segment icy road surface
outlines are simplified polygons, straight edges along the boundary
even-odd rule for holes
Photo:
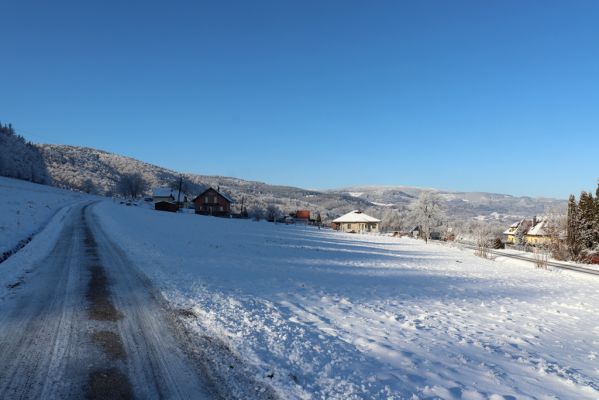
[[[23,267],[22,275],[7,284],[6,290],[0,298],[0,399],[95,399],[140,398],[197,399],[246,397],[231,394],[208,360],[208,353],[212,358],[222,350],[217,341],[211,342],[189,334],[180,324],[178,311],[169,309],[144,276],[133,268],[127,256],[100,228],[90,210],[94,206],[81,204],[64,211],[52,224],[63,227],[52,250],[45,257],[35,253],[36,246],[43,248],[44,239],[51,240],[51,235],[42,236],[0,266],[0,271]],[[264,388],[255,396],[256,385],[241,375],[250,389],[247,393],[256,398],[268,398],[269,391]]]

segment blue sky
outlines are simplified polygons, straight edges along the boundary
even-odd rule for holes
[[[250,1],[231,2],[73,1],[24,1],[1,3],[0,122],[11,122],[31,141],[88,146],[108,150],[181,171],[223,175],[310,188],[332,188],[363,184],[405,185],[564,198],[583,189],[595,190],[599,169],[599,1]]]

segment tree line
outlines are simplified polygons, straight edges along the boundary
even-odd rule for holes
[[[4,125],[0,122],[0,176],[4,176],[44,184],[50,184],[51,182],[43,157],[35,145],[27,141],[21,136],[16,134],[15,130],[11,124]]]
[[[599,252],[599,182],[595,193],[595,197],[589,192],[582,191],[577,202],[574,195],[570,195],[568,203],[567,226],[567,234],[566,241],[569,253],[571,259],[577,261],[586,261],[593,254]]]

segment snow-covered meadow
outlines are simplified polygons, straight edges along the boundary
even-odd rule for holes
[[[408,239],[344,234],[313,228],[159,212],[104,202],[94,207],[101,224],[176,307],[192,310],[196,316],[188,321],[199,333],[220,336],[243,358],[255,366],[262,379],[271,381],[285,398],[363,399],[441,398],[446,399],[599,399],[599,320],[595,317],[599,304],[599,278],[570,272],[538,270],[528,263],[506,260],[495,262],[476,258],[470,252]]]
[[[87,196],[83,194],[10,178],[0,177],[0,196],[2,209],[0,211],[0,255],[6,251],[12,249],[21,241],[40,231],[50,220],[53,215],[60,209],[81,200]]]

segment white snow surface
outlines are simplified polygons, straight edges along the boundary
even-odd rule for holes
[[[10,178],[0,177],[0,197],[1,201],[0,218],[0,254],[15,247],[20,241],[40,231],[50,220],[57,211],[88,197],[88,195],[29,182]]]
[[[285,398],[322,399],[599,399],[599,320],[595,317],[599,306],[599,278],[570,272],[538,270],[528,263],[506,260],[495,262],[475,257],[471,252],[404,238],[347,234],[307,227],[169,213],[105,203],[97,205],[94,209],[104,227],[175,306],[192,309],[198,317],[189,322],[198,333],[215,335],[227,342],[240,356],[255,367],[259,378],[269,381]]]

